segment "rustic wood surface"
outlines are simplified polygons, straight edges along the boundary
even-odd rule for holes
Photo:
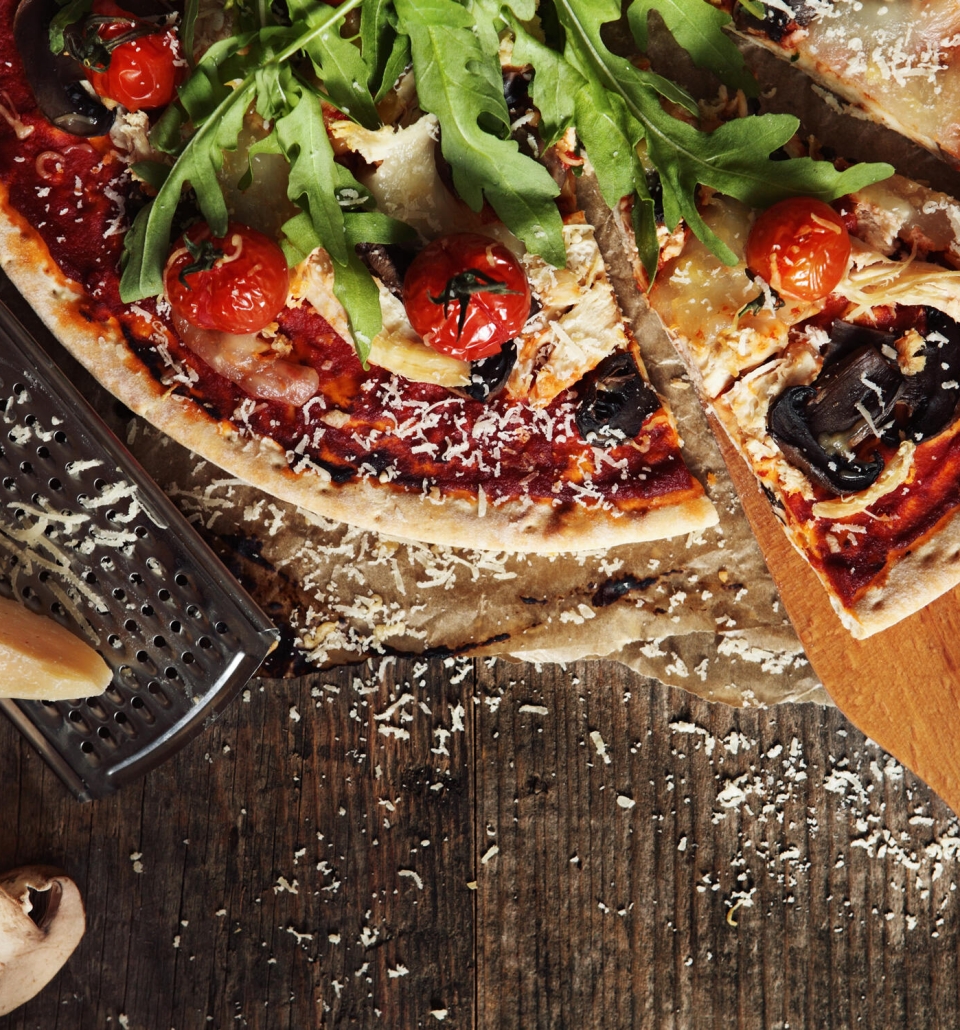
[[[177,757],[112,798],[84,805],[73,800],[11,724],[0,719],[0,868],[41,861],[62,866],[77,880],[88,904],[89,931],[64,971],[33,1001],[0,1021],[2,1030],[378,1027],[539,1028],[544,1027],[743,1028],[946,1028],[958,1025],[960,828],[942,800],[831,709],[809,705],[739,710],[704,702],[608,663],[534,667],[493,660],[390,659],[286,681],[261,681]]]
[[[862,641],[853,640],[840,623],[812,569],[793,548],[756,481],[720,427],[713,426],[746,515],[809,660],[832,699],[855,725],[913,770],[956,811],[960,812],[960,629],[960,586],[946,593],[930,605],[879,634]]]

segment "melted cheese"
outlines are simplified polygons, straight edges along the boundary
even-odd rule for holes
[[[813,515],[818,518],[840,519],[862,513],[883,497],[897,489],[909,480],[914,467],[913,462],[915,444],[910,441],[903,441],[894,457],[890,460],[877,480],[867,489],[847,497],[817,502],[812,509]]]
[[[935,153],[942,150],[955,157],[960,156],[960,127],[955,116],[960,104],[960,7],[952,0],[886,0],[882,3],[875,0],[812,0],[816,15],[807,27],[784,39],[782,47],[797,57],[799,64],[830,88],[889,127],[912,138]]]

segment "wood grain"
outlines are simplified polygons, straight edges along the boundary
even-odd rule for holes
[[[717,423],[713,425],[731,476],[786,608],[813,667],[833,701],[855,725],[925,780],[956,812],[960,812],[960,658],[960,587],[950,591],[925,609],[881,633],[862,641],[853,639],[841,625],[816,574],[793,548],[755,479]]]
[[[960,1005],[960,859],[953,845],[960,831],[946,805],[831,709],[808,705],[742,710],[707,703],[606,662],[543,667],[491,661],[387,660],[288,681],[260,681],[185,751],[115,797],[84,806],[73,800],[9,723],[0,719],[0,869],[37,860],[61,865],[78,881],[88,906],[89,931],[64,971],[35,1000],[0,1021],[0,1030],[293,1030],[352,1027],[400,1030],[545,1030],[559,1027],[670,1030],[829,1030],[860,1026],[890,1030],[942,1030],[955,1025]]]

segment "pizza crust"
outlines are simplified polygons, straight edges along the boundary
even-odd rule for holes
[[[673,503],[638,514],[617,514],[598,507],[576,506],[557,507],[533,501],[525,507],[511,502],[499,508],[479,497],[412,494],[395,487],[358,482],[335,485],[323,470],[297,473],[290,469],[282,451],[269,440],[242,437],[235,427],[216,421],[196,404],[165,389],[132,354],[116,324],[92,325],[83,315],[83,292],[60,272],[42,240],[9,207],[4,189],[0,188],[0,265],[58,339],[117,398],[171,437],[232,474],[281,499],[322,516],[390,535],[443,545],[538,553],[555,553],[595,549],[688,534],[716,524],[718,516],[711,502],[699,489]]]
[[[733,445],[771,496],[791,544],[813,566],[845,628],[856,638],[865,638],[896,624],[960,583],[960,509],[954,509],[907,547],[886,552],[886,565],[871,584],[844,603],[828,572],[817,567],[818,556],[838,546],[830,540],[852,524],[851,533],[869,533],[863,514],[889,493],[909,490],[914,454],[925,445],[904,442],[869,489],[815,506],[808,521],[793,513],[789,502],[818,496],[806,474],[789,462],[767,429],[768,406],[785,388],[813,383],[823,364],[819,338],[828,339],[822,329],[788,335],[787,329],[817,312],[790,306],[738,317],[748,292],[757,292],[744,274],[743,259],[738,266],[723,266],[695,239],[690,237],[685,251],[663,269],[652,291],[652,303],[694,378],[704,404],[713,411]],[[848,300],[852,313],[882,304],[932,305],[956,320],[960,312],[960,272],[915,257],[909,249],[919,247],[922,254],[954,254],[960,239],[958,207],[954,199],[896,175],[853,196],[859,234],[870,242],[857,242],[850,271],[834,292]],[[751,213],[736,203],[716,196],[703,210],[711,224],[735,223],[741,253],[749,231]],[[940,445],[960,434],[960,421],[930,439]],[[891,256],[899,249],[910,256],[898,261]]]

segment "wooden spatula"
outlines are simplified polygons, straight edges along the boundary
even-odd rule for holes
[[[956,588],[923,610],[885,631],[863,641],[854,640],[840,623],[816,575],[791,546],[754,477],[721,429],[713,422],[720,447],[743,506],[790,617],[814,669],[833,701],[854,725],[919,776],[960,815],[960,588]]]

